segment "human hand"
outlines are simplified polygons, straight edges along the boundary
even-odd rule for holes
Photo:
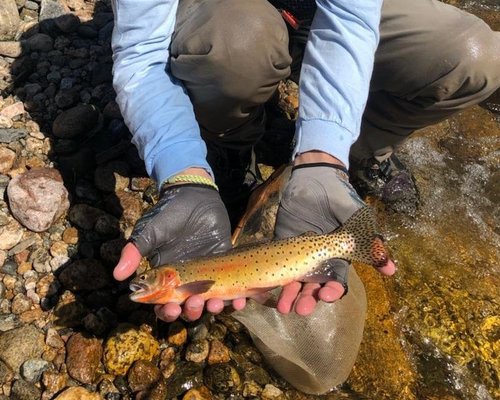
[[[341,225],[359,209],[365,205],[349,182],[347,173],[343,164],[335,158],[325,153],[310,152],[298,156],[290,179],[285,188],[278,211],[275,232],[276,238],[282,238],[294,236],[310,231],[320,234],[328,233],[336,229]],[[339,299],[346,293],[349,262],[339,259],[330,261],[335,264],[336,280],[329,281],[324,284],[293,282],[283,287],[278,301],[277,310],[283,313],[289,313],[293,308],[299,315],[307,315],[312,313],[318,301],[332,302]],[[383,275],[392,275],[395,271],[395,265],[390,259],[386,265],[378,269]]]
[[[169,187],[162,192],[160,200],[138,220],[130,238],[130,242],[123,248],[121,257],[113,272],[114,278],[121,281],[128,278],[137,270],[142,256],[148,256],[153,267],[164,264],[224,251],[231,249],[230,232],[230,224],[226,209],[216,190],[203,185],[183,184]],[[167,322],[175,321],[182,313],[187,320],[197,320],[201,315],[206,304],[198,294],[187,299],[182,308],[179,304],[171,303],[155,306],[155,312],[159,318]],[[208,312],[219,313],[224,307],[223,301],[219,299],[209,299],[206,305]],[[237,299],[232,301],[234,309],[242,309],[245,305],[245,299]]]

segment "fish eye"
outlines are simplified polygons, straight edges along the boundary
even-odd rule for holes
[[[146,275],[144,274],[140,276],[139,279],[142,280],[146,280]]]

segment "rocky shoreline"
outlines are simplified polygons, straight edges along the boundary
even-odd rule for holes
[[[151,308],[129,301],[127,285],[114,282],[111,273],[122,247],[140,215],[157,200],[155,183],[148,178],[115,102],[111,81],[112,62],[110,45],[113,17],[109,1],[87,0],[1,0],[0,16],[0,399],[37,400],[103,399],[110,400],[143,399],[307,399],[321,397],[304,395],[293,389],[267,367],[242,326],[228,315],[206,316],[199,322],[166,324],[156,320]],[[359,398],[346,390],[320,398]]]

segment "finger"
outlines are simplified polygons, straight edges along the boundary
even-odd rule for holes
[[[164,305],[157,305],[153,308],[157,317],[166,322],[172,322],[176,320],[181,314],[182,310],[179,304],[173,303],[168,303]]]
[[[200,318],[203,312],[205,302],[202,297],[198,295],[195,295],[188,298],[185,303],[183,309],[183,314],[186,319],[190,321],[196,320]]]
[[[224,308],[224,302],[220,299],[213,298],[208,300],[206,305],[207,309],[210,313],[217,314],[221,312]]]
[[[386,276],[391,276],[396,272],[397,268],[395,264],[392,260],[389,259],[385,266],[376,269],[380,272],[380,273]]]
[[[242,310],[246,305],[246,298],[240,298],[233,300],[232,303],[233,308],[237,311]]]
[[[121,254],[120,259],[114,269],[113,274],[114,278],[119,281],[123,281],[132,275],[136,271],[139,266],[141,259],[141,255],[139,251],[136,246],[132,243],[127,243],[122,250]]]
[[[326,283],[323,287],[319,289],[318,294],[318,298],[323,301],[328,302],[333,302],[341,298],[344,294],[345,290],[344,286],[340,283],[336,281],[331,281]]]
[[[315,283],[308,283],[304,284],[303,288],[297,299],[295,306],[295,312],[300,315],[304,316],[308,315],[312,313],[317,303],[317,296],[320,289],[322,285]]]
[[[281,292],[278,300],[277,309],[280,313],[287,314],[291,311],[296,298],[299,293],[302,286],[303,285],[299,282],[296,281],[284,286]]]

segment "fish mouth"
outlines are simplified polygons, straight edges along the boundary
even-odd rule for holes
[[[136,295],[137,295],[144,291],[148,290],[148,289],[147,285],[135,282],[131,282],[129,285],[129,289],[134,293],[131,294]]]

